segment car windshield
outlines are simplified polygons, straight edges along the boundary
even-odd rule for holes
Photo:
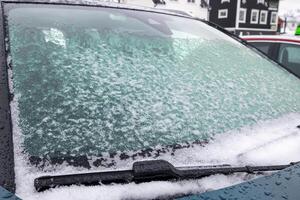
[[[9,60],[11,67],[11,89],[14,95],[12,106],[14,121],[14,132],[20,135],[22,151],[27,157],[44,158],[84,157],[93,158],[132,154],[137,151],[151,149],[163,149],[170,146],[182,146],[204,141],[209,142],[216,135],[254,125],[261,121],[276,119],[288,114],[300,112],[300,82],[296,77],[233,39],[198,20],[164,14],[113,8],[19,4],[7,7],[6,12],[8,36]],[[153,156],[149,151],[145,156]]]

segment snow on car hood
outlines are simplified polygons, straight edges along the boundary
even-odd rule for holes
[[[247,127],[241,130],[225,133],[217,136],[204,147],[199,146],[191,148],[176,151],[174,157],[166,154],[157,158],[166,160],[177,166],[219,164],[243,165],[248,164],[264,165],[267,164],[286,164],[300,160],[300,129],[296,127],[300,124],[300,113],[292,113],[275,120],[265,121],[258,124],[252,127]],[[27,165],[19,146],[20,142],[17,127],[14,127],[15,155],[16,186],[17,188],[16,194],[23,199],[50,199],[73,199],[77,200],[86,199],[149,199],[174,195],[179,195],[203,192],[217,189],[232,185],[257,177],[257,175],[251,175],[242,173],[227,176],[223,175],[216,175],[196,180],[173,182],[154,182],[138,184],[133,183],[123,185],[119,184],[107,186],[94,186],[90,187],[82,186],[61,187],[40,193],[36,192],[33,186],[33,180],[39,176],[46,175],[62,174],[97,171],[106,170],[103,168],[94,168],[90,170],[63,165],[56,166],[58,172],[40,172],[36,169]],[[133,161],[125,160],[118,160],[115,168],[122,169],[130,169]],[[12,113],[16,114],[16,110]]]

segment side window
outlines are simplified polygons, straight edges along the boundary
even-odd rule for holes
[[[280,46],[278,58],[278,62],[279,62],[295,73],[300,77],[300,45],[290,44],[281,44]]]
[[[270,47],[272,44],[273,43],[259,42],[254,42],[250,44],[254,46],[263,52],[264,53],[268,55],[269,53]]]

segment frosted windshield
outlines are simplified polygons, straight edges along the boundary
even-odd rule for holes
[[[217,134],[255,124],[262,120],[274,119],[290,113],[300,111],[300,83],[297,78],[225,35],[199,21],[178,17],[146,12],[104,8],[55,7],[50,6],[34,8],[27,5],[26,7],[11,9],[8,13],[9,45],[12,61],[12,80],[15,99],[18,103],[18,125],[23,136],[23,151],[32,156],[44,157],[77,156],[97,156],[109,152],[126,152],[177,144],[190,143],[197,141],[209,140]]]

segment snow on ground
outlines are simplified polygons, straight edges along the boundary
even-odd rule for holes
[[[159,159],[166,159],[176,166],[219,164],[243,165],[250,164],[264,165],[265,164],[287,164],[291,162],[300,160],[300,129],[296,127],[300,124],[300,113],[295,113],[284,116],[279,119],[260,123],[254,127],[249,127],[239,131],[222,134],[215,137],[214,140],[204,147],[196,147],[177,151],[173,157],[166,155],[159,157]],[[34,178],[43,175],[47,175],[47,173],[42,173],[31,167],[26,167],[24,159],[19,149],[15,148],[17,155],[15,159],[16,167],[16,173],[17,195],[23,199],[28,199],[32,200],[39,199],[47,200],[58,199],[69,199],[76,200],[89,199],[93,200],[100,199],[110,199],[114,200],[125,199],[139,199],[144,198],[149,199],[171,195],[197,193],[217,189],[236,184],[255,177],[254,175],[238,174],[228,176],[220,175],[216,175],[196,180],[176,182],[154,182],[138,184],[133,183],[124,185],[96,186],[90,187],[80,186],[62,187],[46,191],[42,193],[38,193],[34,190],[33,183]],[[74,173],[87,170],[66,166],[59,166],[59,174]],[[132,165],[132,161],[117,161],[119,169],[128,169]],[[19,139],[15,134],[15,141]],[[93,169],[90,171],[95,171],[98,169]]]

